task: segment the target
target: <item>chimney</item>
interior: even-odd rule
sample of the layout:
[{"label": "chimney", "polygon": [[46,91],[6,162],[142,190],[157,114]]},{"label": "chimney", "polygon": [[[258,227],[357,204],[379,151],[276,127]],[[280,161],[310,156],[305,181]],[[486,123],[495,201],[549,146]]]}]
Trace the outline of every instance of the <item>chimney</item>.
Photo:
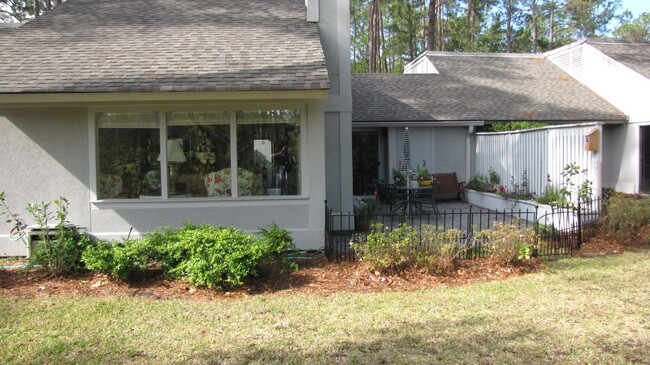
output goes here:
[{"label": "chimney", "polygon": [[308,22],[317,23],[319,22],[319,1],[321,0],[305,0],[305,4],[307,8],[307,20]]}]

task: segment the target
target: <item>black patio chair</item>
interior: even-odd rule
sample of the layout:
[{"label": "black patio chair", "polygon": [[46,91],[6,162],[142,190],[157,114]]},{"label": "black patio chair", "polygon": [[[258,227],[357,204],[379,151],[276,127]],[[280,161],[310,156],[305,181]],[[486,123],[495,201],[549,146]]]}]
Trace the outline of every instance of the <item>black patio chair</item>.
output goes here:
[{"label": "black patio chair", "polygon": [[431,207],[432,212],[438,214],[438,209],[436,203],[436,199],[437,183],[434,181],[431,186],[431,189],[423,190],[418,191],[417,195],[414,199],[415,204],[418,209],[424,212],[424,207],[427,206]]},{"label": "black patio chair", "polygon": [[384,205],[388,205],[390,214],[391,213],[402,207],[405,207],[407,203],[407,193],[399,193],[397,188],[395,184],[383,183],[377,182],[378,198],[381,205],[381,209],[383,212]]}]

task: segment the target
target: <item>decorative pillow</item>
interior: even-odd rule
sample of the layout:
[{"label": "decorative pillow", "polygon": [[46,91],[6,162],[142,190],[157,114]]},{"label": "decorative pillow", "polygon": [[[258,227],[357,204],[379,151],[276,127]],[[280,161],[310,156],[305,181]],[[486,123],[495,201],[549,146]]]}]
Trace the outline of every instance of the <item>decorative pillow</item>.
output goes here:
[{"label": "decorative pillow", "polygon": [[[232,197],[231,180],[231,168],[226,168],[215,172],[211,172],[205,176],[204,181],[208,196],[218,196],[216,197],[225,196]],[[251,187],[254,174],[247,170],[240,168],[238,170],[238,186],[239,196],[251,196]]]},{"label": "decorative pillow", "polygon": [[121,178],[116,175],[100,174],[99,178],[100,186],[100,190],[99,199],[114,198],[120,195],[122,191],[123,183]]}]

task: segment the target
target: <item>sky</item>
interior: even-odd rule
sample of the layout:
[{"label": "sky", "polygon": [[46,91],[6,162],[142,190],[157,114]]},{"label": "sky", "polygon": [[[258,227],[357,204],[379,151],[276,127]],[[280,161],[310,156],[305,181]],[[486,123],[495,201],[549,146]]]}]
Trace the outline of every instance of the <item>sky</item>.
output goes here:
[{"label": "sky", "polygon": [[644,12],[650,12],[650,0],[622,0],[622,8],[629,10],[633,13],[634,17],[636,17]]}]

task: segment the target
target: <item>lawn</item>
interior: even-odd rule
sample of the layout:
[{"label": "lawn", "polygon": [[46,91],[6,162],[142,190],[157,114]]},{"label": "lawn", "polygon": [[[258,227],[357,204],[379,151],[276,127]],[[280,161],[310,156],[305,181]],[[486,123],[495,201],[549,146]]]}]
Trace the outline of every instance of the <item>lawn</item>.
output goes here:
[{"label": "lawn", "polygon": [[341,292],[328,296],[305,294],[266,294],[228,300],[202,301],[120,297],[54,296],[26,299],[0,299],[0,363],[212,363],[216,364],[323,363],[368,364],[473,363],[648,363],[650,355],[650,250],[594,258],[576,258],[550,263],[543,272],[488,283],[410,292],[358,293]]}]

